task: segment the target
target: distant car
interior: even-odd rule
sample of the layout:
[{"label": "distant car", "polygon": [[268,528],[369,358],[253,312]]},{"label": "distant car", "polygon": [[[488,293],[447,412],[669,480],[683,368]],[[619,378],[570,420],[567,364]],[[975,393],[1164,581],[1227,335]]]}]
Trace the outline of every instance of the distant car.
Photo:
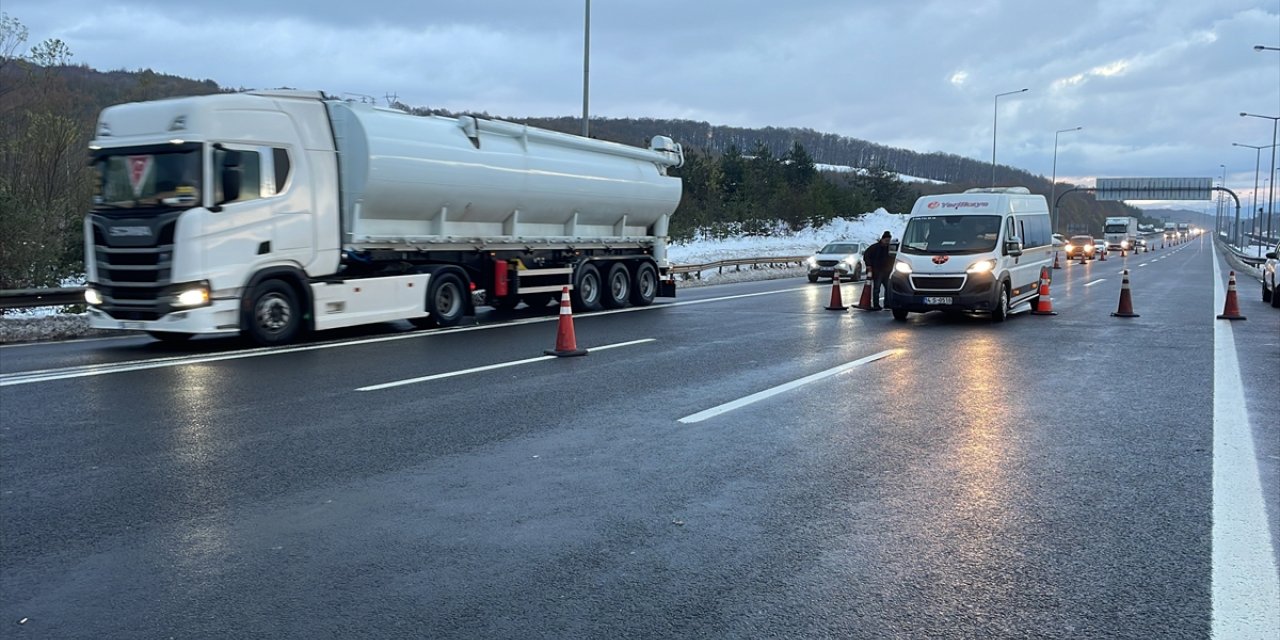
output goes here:
[{"label": "distant car", "polygon": [[1085,259],[1093,259],[1095,254],[1096,240],[1091,236],[1078,235],[1071,237],[1069,241],[1064,245],[1064,250],[1068,259],[1074,258],[1078,258],[1083,254]]},{"label": "distant car", "polygon": [[1264,302],[1269,302],[1273,308],[1280,308],[1280,290],[1277,286],[1280,269],[1280,242],[1270,252],[1266,253],[1266,261],[1262,266],[1262,298]]},{"label": "distant car", "polygon": [[1108,250],[1106,240],[1095,239],[1094,244],[1095,250],[1094,257],[1104,257],[1108,255]]},{"label": "distant car", "polygon": [[861,243],[841,241],[830,243],[820,249],[817,253],[806,260],[809,282],[816,282],[821,278],[832,279],[838,274],[842,281],[854,281],[862,279],[865,269],[863,263],[862,252],[865,247]]},{"label": "distant car", "polygon": [[1138,237],[1135,242],[1135,250],[1139,250],[1143,252],[1148,251],[1148,243],[1146,237]]}]

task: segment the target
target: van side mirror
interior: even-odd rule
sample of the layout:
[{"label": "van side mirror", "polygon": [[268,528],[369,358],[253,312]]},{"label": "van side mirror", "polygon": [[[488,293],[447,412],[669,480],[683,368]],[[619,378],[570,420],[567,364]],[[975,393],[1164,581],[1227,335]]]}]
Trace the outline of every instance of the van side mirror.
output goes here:
[{"label": "van side mirror", "polygon": [[1022,255],[1023,252],[1021,239],[1016,236],[1010,236],[1004,244],[1004,252],[1006,256],[1016,257]]}]

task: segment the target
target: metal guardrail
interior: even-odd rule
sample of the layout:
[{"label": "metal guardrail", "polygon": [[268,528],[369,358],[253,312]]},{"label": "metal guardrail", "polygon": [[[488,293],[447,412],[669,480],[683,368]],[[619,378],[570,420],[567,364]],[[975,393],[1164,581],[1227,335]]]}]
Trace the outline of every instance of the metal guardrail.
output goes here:
[{"label": "metal guardrail", "polygon": [[0,309],[11,309],[66,305],[83,303],[85,287],[66,287],[64,288],[41,288],[10,290],[0,290]]},{"label": "metal guardrail", "polygon": [[735,270],[740,270],[744,266],[755,268],[763,266],[771,267],[786,266],[793,264],[801,265],[810,255],[803,256],[767,257],[740,258],[731,259],[701,264],[673,265],[669,270],[671,274],[682,274],[685,280],[692,279],[700,279],[703,272],[715,269],[722,275],[725,267],[735,267]]},{"label": "metal guardrail", "polygon": [[[45,288],[10,290],[0,290],[0,309],[12,309],[67,305],[83,303],[85,287],[67,287],[65,288]],[[809,256],[759,257],[730,259],[701,264],[673,265],[670,269],[671,273],[684,275],[684,279],[700,279],[703,272],[715,269],[722,274],[725,267],[735,267],[738,271],[744,266],[755,268],[763,266],[774,267],[794,264],[799,265]]]}]

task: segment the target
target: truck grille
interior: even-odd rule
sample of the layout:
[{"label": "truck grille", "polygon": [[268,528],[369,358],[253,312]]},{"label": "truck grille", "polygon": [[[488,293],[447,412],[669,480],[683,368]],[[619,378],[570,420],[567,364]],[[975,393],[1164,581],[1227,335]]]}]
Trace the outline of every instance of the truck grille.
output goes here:
[{"label": "truck grille", "polygon": [[912,287],[917,290],[938,291],[958,291],[964,286],[966,277],[961,275],[959,276],[912,276]]},{"label": "truck grille", "polygon": [[147,236],[112,237],[106,229],[123,222],[97,216],[93,216],[93,256],[97,269],[97,280],[94,284],[103,298],[103,304],[97,307],[114,318],[128,320],[156,320],[169,311],[169,302],[161,298],[171,283],[171,270],[173,261],[174,233],[179,212],[173,212],[152,218],[128,221],[134,228],[149,227],[152,232]]}]

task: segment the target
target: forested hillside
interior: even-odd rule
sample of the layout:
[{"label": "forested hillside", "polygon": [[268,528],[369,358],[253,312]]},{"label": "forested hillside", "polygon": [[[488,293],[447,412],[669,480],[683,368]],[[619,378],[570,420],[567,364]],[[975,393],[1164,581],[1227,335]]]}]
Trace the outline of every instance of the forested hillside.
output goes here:
[{"label": "forested hillside", "polygon": [[[652,135],[668,135],[685,145],[688,162],[674,173],[683,178],[685,196],[672,221],[672,235],[681,238],[749,233],[763,234],[824,223],[836,217],[852,217],[878,208],[905,213],[918,195],[988,185],[991,176],[989,163],[943,153],[919,153],[806,129],[722,127],[703,122],[632,118],[591,120],[591,136],[644,147]],[[63,279],[83,272],[82,219],[94,192],[93,173],[85,161],[99,111],[112,104],[225,91],[212,80],[192,80],[144,70],[100,72],[73,61],[73,51],[56,38],[27,47],[27,30],[15,19],[0,13],[0,289],[55,286]],[[1139,215],[1138,210],[1116,203],[1096,203],[1090,195],[1078,192],[1062,200],[1062,225],[1082,225],[1100,236],[1104,215]],[[997,184],[1025,186],[1048,196],[1049,181],[1008,166],[997,167]],[[572,133],[581,131],[580,118],[525,118],[529,124]],[[856,172],[819,172],[814,163],[861,168]],[[901,182],[897,173],[942,181],[943,185]],[[426,107],[397,106],[421,115],[440,112]],[[1059,194],[1071,187],[1059,184]]]}]

